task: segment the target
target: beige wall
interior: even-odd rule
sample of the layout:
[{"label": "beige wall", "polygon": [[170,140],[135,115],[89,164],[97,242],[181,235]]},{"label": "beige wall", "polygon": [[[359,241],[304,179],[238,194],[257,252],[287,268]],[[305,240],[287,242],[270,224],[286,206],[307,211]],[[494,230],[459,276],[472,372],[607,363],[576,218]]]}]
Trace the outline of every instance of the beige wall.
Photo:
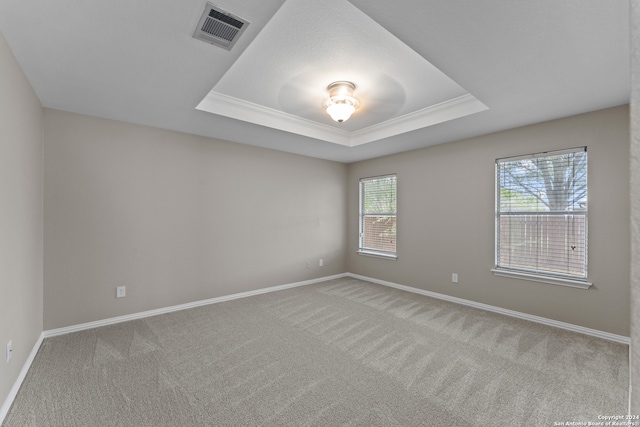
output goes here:
[{"label": "beige wall", "polygon": [[631,39],[632,47],[631,52],[632,74],[631,113],[631,148],[630,152],[631,162],[631,241],[631,252],[632,256],[631,269],[632,314],[631,323],[631,383],[633,387],[630,414],[640,414],[640,103],[640,2],[631,2],[631,29],[632,35]]},{"label": "beige wall", "polygon": [[[0,338],[0,405],[4,402],[27,358],[43,329],[42,316],[42,147],[42,108],[35,94],[14,57],[2,34],[0,34]],[[13,343],[13,357],[9,364],[5,362],[5,346],[10,339]]]},{"label": "beige wall", "polygon": [[[629,109],[623,106],[404,153],[351,164],[348,173],[348,268],[350,272],[543,317],[629,337],[629,243]],[[494,264],[494,162],[496,158],[574,147],[588,145],[589,213],[589,277],[595,286],[586,290],[494,276],[490,271]],[[397,261],[374,258],[356,254],[358,239],[358,178],[390,173],[397,173],[398,191]],[[451,284],[451,273],[459,273],[459,283]]]},{"label": "beige wall", "polygon": [[[340,273],[345,272],[346,220],[346,165],[271,150],[54,110],[45,109],[45,162],[44,324],[45,330]],[[127,286],[127,298],[115,299],[116,286]],[[325,267],[317,266],[322,257]]]}]

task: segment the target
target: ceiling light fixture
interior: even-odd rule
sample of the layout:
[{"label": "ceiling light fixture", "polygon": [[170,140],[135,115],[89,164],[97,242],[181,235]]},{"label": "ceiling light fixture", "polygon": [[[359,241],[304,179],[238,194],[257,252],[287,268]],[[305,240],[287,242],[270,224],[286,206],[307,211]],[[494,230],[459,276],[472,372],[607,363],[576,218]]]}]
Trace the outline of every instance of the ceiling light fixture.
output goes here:
[{"label": "ceiling light fixture", "polygon": [[324,102],[324,106],[327,112],[335,122],[341,123],[347,120],[359,106],[359,101],[352,96],[356,86],[352,83],[347,81],[338,81],[330,84],[327,88],[330,97]]}]

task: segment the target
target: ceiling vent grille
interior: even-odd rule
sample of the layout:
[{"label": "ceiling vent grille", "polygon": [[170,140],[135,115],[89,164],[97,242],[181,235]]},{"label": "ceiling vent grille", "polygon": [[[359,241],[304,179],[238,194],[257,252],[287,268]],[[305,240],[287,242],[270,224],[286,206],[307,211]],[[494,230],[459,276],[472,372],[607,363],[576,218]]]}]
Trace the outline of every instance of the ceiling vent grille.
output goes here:
[{"label": "ceiling vent grille", "polygon": [[200,19],[193,36],[195,38],[224,48],[230,50],[237,41],[240,36],[249,25],[248,21],[227,12],[208,2]]}]

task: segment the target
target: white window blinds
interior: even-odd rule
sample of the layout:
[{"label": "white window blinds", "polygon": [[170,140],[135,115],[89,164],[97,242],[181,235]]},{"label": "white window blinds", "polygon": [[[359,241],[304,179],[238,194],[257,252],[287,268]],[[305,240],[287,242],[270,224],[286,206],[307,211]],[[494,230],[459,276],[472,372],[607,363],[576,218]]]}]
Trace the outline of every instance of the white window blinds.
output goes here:
[{"label": "white window blinds", "polygon": [[387,256],[394,256],[396,252],[396,213],[397,199],[396,174],[376,177],[360,179],[360,225],[359,252]]},{"label": "white window blinds", "polygon": [[583,280],[587,278],[587,154],[586,146],[581,148],[543,153],[512,158],[498,159],[496,163],[496,268],[506,270]]}]

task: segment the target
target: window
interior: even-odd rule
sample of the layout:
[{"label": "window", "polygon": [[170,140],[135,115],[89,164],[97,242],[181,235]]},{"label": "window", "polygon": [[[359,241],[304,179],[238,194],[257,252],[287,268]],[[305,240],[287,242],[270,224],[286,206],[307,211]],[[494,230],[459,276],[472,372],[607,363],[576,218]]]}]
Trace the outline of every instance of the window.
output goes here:
[{"label": "window", "polygon": [[496,160],[496,233],[495,274],[529,279],[583,288],[588,288],[587,276],[587,158],[586,147],[557,151]]},{"label": "window", "polygon": [[360,204],[359,227],[359,253],[396,259],[396,208],[397,204],[396,187],[396,174],[360,179],[360,187],[359,196]]}]

